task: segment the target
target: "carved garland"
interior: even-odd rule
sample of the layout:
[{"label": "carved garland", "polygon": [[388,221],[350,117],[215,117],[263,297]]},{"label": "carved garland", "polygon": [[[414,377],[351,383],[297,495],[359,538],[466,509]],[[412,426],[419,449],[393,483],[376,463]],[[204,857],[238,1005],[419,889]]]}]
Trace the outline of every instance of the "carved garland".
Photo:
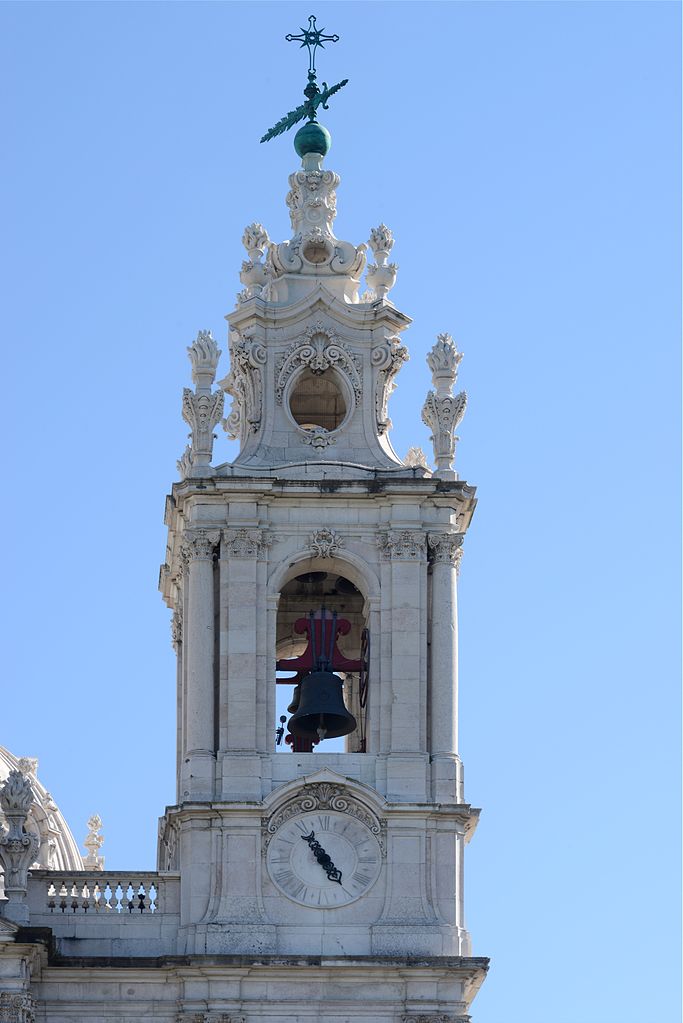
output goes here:
[{"label": "carved garland", "polygon": [[263,819],[266,849],[273,836],[286,821],[297,815],[319,809],[328,809],[347,814],[363,823],[377,838],[384,854],[385,848],[384,836],[385,824],[372,811],[357,800],[342,786],[327,783],[315,783],[304,786],[299,793],[291,798],[270,817]]},{"label": "carved garland", "polygon": [[308,328],[280,358],[276,365],[276,400],[281,406],[286,385],[295,371],[301,367],[308,367],[314,374],[319,374],[330,368],[335,368],[344,374],[352,387],[356,407],[360,404],[362,397],[362,369],[358,357],[351,352],[335,331],[324,325],[322,321],[317,321]]}]

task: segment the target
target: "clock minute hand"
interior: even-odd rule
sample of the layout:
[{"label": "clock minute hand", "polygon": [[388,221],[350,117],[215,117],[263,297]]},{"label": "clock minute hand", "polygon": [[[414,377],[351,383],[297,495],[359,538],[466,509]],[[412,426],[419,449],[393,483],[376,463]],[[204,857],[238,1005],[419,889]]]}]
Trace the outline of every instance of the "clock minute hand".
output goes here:
[{"label": "clock minute hand", "polygon": [[316,859],[326,874],[329,880],[342,884],[342,873],[334,864],[331,858],[320,844],[315,838],[315,833],[312,829],[310,835],[302,835],[301,839],[307,842]]}]

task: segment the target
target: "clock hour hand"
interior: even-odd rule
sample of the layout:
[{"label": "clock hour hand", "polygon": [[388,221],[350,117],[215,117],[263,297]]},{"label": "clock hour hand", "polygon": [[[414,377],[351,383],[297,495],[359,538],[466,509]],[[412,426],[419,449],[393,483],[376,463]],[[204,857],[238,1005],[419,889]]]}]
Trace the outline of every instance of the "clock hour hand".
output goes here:
[{"label": "clock hour hand", "polygon": [[342,884],[342,873],[334,864],[331,858],[315,838],[315,833],[312,829],[310,835],[301,835],[302,840],[306,841],[318,862],[327,875],[328,879],[337,883]]}]

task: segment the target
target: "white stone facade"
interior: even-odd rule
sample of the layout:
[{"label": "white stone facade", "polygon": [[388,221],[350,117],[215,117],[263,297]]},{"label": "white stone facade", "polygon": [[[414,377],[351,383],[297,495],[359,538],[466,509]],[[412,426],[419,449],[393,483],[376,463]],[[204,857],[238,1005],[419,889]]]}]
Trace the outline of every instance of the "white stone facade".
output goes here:
[{"label": "white stone facade", "polygon": [[[182,413],[191,430],[191,442],[178,463],[181,478],[167,500],[168,545],[159,585],[170,610],[178,666],[177,801],[160,819],[158,871],[114,873],[100,869],[98,821],[92,818],[88,861],[34,865],[26,857],[12,912],[0,919],[0,1020],[130,1021],[151,1018],[177,1023],[320,1021],[327,1023],[463,1023],[488,963],[473,956],[464,916],[464,852],[479,815],[465,800],[457,739],[457,573],[476,497],[453,469],[457,426],[465,409],[465,396],[452,394],[461,357],[449,335],[441,335],[428,358],[435,382],[422,414],[433,432],[435,472],[416,448],[403,462],[390,445],[388,401],[408,353],[400,335],[411,321],[386,298],[398,271],[388,260],[394,241],[385,224],[371,230],[369,244],[376,258],[360,290],[367,246],[341,242],[332,233],[339,177],[309,155],[290,179],[289,206],[294,237],[276,246],[260,223],[245,228],[241,294],[228,322],[229,371],[215,389],[221,352],[209,332],[201,330],[189,350],[194,388],[183,392]],[[280,752],[275,748],[277,660],[300,656],[305,645],[296,620],[321,606],[344,619],[345,693],[359,725],[346,739],[346,752]],[[216,464],[214,430],[220,422],[241,447],[233,463]],[[13,818],[15,848],[23,844],[30,800]],[[331,874],[320,869],[314,845],[335,862]],[[223,419],[225,393],[233,404]]]}]

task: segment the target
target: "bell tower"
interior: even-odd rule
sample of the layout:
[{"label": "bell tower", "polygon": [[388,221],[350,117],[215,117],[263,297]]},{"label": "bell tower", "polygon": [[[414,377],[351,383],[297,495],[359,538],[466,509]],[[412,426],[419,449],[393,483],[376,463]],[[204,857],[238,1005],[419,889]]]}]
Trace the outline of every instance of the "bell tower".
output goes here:
[{"label": "bell tower", "polygon": [[[392,233],[383,223],[370,231],[368,245],[339,240],[334,233],[339,176],[323,164],[331,142],[315,113],[343,84],[318,89],[314,55],[324,36],[312,17],[299,38],[310,54],[305,102],[266,134],[265,141],[306,117],[294,140],[300,164],[289,177],[290,239],[273,243],[261,223],[250,223],[242,238],[247,253],[235,308],[227,316],[229,370],[218,371],[221,350],[209,332],[200,332],[188,349],[194,386],[183,391],[182,413],[192,432],[166,507],[168,544],[159,584],[170,610],[177,661],[177,800],[160,821],[159,870],[180,872],[178,954],[260,964],[257,994],[229,996],[248,1019],[452,1023],[469,1020],[468,1007],[485,975],[487,960],[473,957],[464,916],[464,852],[480,812],[466,803],[457,740],[457,576],[463,541],[475,508],[475,491],[453,470],[457,426],[465,411],[465,394],[453,394],[461,356],[449,334],[440,334],[427,358],[435,383],[421,410],[434,444],[434,471],[419,451],[402,460],[390,444],[389,399],[409,354],[402,335],[412,321],[388,299],[396,277]],[[213,457],[217,425],[240,443],[234,462]]]}]

